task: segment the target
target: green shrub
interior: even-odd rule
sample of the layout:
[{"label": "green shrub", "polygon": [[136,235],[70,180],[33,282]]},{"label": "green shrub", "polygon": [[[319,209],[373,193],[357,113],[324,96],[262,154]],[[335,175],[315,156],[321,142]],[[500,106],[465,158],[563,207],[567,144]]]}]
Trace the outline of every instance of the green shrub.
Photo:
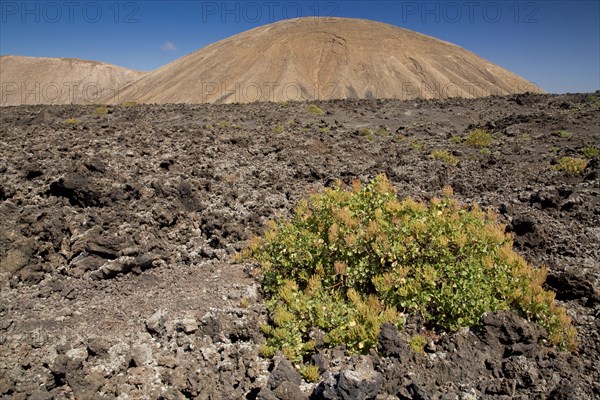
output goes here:
[{"label": "green shrub", "polygon": [[278,125],[273,128],[274,132],[282,134],[280,133],[283,133],[285,131],[284,127],[280,126],[282,125]]},{"label": "green shrub", "polygon": [[77,119],[71,118],[61,121],[64,123],[62,124],[71,125],[77,125],[81,123],[81,121]]},{"label": "green shrub", "polygon": [[126,101],[121,104],[124,107],[128,108],[136,106],[138,103],[135,101]]},{"label": "green shrub", "polygon": [[219,127],[226,128],[230,126],[230,122],[226,121],[219,121],[217,124]]},{"label": "green shrub", "polygon": [[253,239],[242,256],[261,263],[263,274],[262,286],[270,313],[270,323],[262,328],[267,340],[262,354],[269,354],[280,348],[291,360],[299,360],[316,349],[311,334],[316,329],[324,334],[324,345],[333,347],[344,342],[350,351],[364,352],[375,346],[381,325],[390,321],[398,326],[404,322],[403,313],[419,314],[431,324],[450,330],[477,325],[482,314],[489,311],[511,309],[546,328],[553,343],[565,348],[575,349],[575,331],[564,309],[554,304],[554,294],[543,289],[546,269],[532,269],[512,248],[512,239],[491,212],[483,212],[476,205],[469,209],[461,206],[447,192],[443,198],[421,203],[410,199],[398,200],[392,186],[384,176],[379,176],[365,187],[355,182],[350,190],[338,185],[299,203],[291,219],[272,221],[264,235]]},{"label": "green shrub", "polygon": [[483,148],[480,150],[480,154],[484,155],[485,156],[490,156],[492,153],[490,149],[488,148]]},{"label": "green shrub", "polygon": [[304,365],[300,370],[302,377],[308,382],[316,382],[319,378],[320,374],[319,373],[319,367],[315,365]]},{"label": "green shrub", "polygon": [[493,138],[491,134],[485,130],[481,129],[477,129],[467,135],[464,140],[464,144],[470,147],[481,148],[490,146],[493,142]]},{"label": "green shrub", "polygon": [[440,160],[447,164],[452,165],[456,165],[458,164],[460,160],[456,157],[445,150],[434,150],[430,155],[431,158]]},{"label": "green shrub", "polygon": [[423,144],[417,141],[414,141],[410,143],[410,145],[411,149],[416,150],[421,150],[423,148]]},{"label": "green shrub", "polygon": [[308,111],[314,114],[321,116],[325,114],[325,113],[321,108],[314,104],[310,104],[308,107]]},{"label": "green shrub", "polygon": [[459,144],[463,142],[463,138],[460,136],[456,135],[451,137],[451,142],[455,144]]},{"label": "green shrub", "polygon": [[379,136],[383,136],[385,137],[390,136],[390,132],[386,129],[382,127],[379,127],[375,133]]},{"label": "green shrub", "polygon": [[413,350],[414,351],[418,353],[424,353],[424,349],[426,344],[427,344],[427,339],[422,335],[416,335],[411,338],[411,339],[409,343],[410,346]]},{"label": "green shrub", "polygon": [[586,160],[579,158],[567,157],[563,157],[558,160],[558,165],[555,167],[559,170],[564,171],[570,174],[578,174],[582,172],[585,168],[587,164]]},{"label": "green shrub", "polygon": [[588,158],[592,158],[598,156],[600,153],[599,149],[597,148],[591,147],[581,148],[581,153],[584,157]]},{"label": "green shrub", "polygon": [[552,135],[555,136],[565,139],[568,139],[572,137],[572,136],[573,135],[565,130],[560,130],[553,132]]},{"label": "green shrub", "polygon": [[107,107],[97,107],[95,110],[95,114],[98,115],[104,115],[108,114],[108,110],[109,111]]},{"label": "green shrub", "polygon": [[373,141],[375,140],[375,136],[373,130],[369,128],[362,128],[358,130],[358,134],[361,136],[366,137],[368,141]]}]

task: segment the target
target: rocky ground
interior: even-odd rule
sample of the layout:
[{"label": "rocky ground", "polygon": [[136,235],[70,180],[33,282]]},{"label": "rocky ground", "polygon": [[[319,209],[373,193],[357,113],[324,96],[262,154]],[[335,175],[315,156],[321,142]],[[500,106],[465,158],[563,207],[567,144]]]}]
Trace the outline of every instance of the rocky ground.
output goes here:
[{"label": "rocky ground", "polygon": [[[581,156],[582,148],[600,147],[600,93],[588,95],[522,95],[471,100],[409,101],[334,101],[318,103],[323,116],[303,103],[260,103],[244,105],[146,105],[109,107],[106,115],[89,106],[25,106],[0,108],[0,398],[29,399],[327,399],[583,399],[600,398],[600,157],[590,158],[583,174],[571,175],[556,169],[556,161],[563,156]],[[232,257],[271,218],[287,215],[300,198],[331,184],[336,178],[367,181],[379,173],[386,173],[402,195],[427,200],[449,184],[462,203],[478,203],[497,212],[515,237],[516,247],[532,264],[549,266],[548,284],[574,319],[580,344],[578,352],[567,353],[545,346],[543,330],[509,312],[483,315],[481,328],[434,336],[412,321],[402,332],[388,325],[382,329],[378,351],[366,356],[348,356],[342,349],[322,350],[310,360],[321,368],[317,383],[304,382],[290,363],[278,357],[270,361],[257,356],[262,338],[258,326],[268,318],[259,291],[259,272],[254,265],[235,262]],[[488,154],[452,139],[481,126],[495,137]],[[424,354],[413,351],[406,341],[417,331],[431,337]],[[429,157],[435,149],[446,149],[461,160],[455,167]]]}]

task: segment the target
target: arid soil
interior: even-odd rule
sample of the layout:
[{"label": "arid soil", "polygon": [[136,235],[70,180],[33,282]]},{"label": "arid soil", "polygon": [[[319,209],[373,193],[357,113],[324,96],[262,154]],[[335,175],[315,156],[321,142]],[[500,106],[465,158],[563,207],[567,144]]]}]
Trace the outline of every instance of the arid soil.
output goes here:
[{"label": "arid soil", "polygon": [[130,84],[142,76],[143,72],[133,70],[101,62],[69,58],[55,58],[2,55],[0,59],[0,106],[9,106],[29,104],[91,104],[99,102],[101,98],[112,95]]},{"label": "arid soil", "polygon": [[97,101],[119,104],[130,99],[142,103],[240,103],[272,101],[393,98],[399,99],[463,97],[467,98],[543,91],[535,84],[456,45],[432,37],[384,23],[357,18],[303,17],[283,20],[249,30],[202,48],[144,75],[132,85],[116,92],[108,91],[109,96]]},{"label": "arid soil", "polygon": [[[464,100],[410,101],[344,100],[315,103],[326,113],[320,116],[303,103],[257,103],[242,105],[147,105],[110,107],[107,115],[97,115],[94,106],[25,106],[0,108],[0,398],[23,399],[321,399],[600,399],[600,157],[590,158],[584,172],[573,176],[556,169],[557,160],[564,156],[581,157],[582,148],[600,147],[600,93],[588,95],[522,95]],[[400,331],[387,325],[382,329],[378,351],[365,356],[348,356],[342,349],[322,350],[310,360],[321,368],[317,383],[304,382],[290,363],[277,356],[272,360],[259,358],[260,326],[268,318],[260,292],[260,273],[255,265],[234,261],[233,255],[272,218],[288,215],[299,199],[332,184],[335,179],[366,181],[385,172],[402,195],[428,200],[449,184],[461,202],[494,210],[515,236],[515,247],[533,264],[549,266],[548,286],[567,309],[578,330],[579,350],[571,354],[546,346],[545,331],[509,312],[484,314],[481,327],[453,333],[429,332],[414,318]],[[451,139],[481,126],[494,135],[489,154]],[[452,167],[430,157],[435,149],[446,149],[461,160]],[[415,352],[406,342],[418,332],[430,338],[423,354]]]}]

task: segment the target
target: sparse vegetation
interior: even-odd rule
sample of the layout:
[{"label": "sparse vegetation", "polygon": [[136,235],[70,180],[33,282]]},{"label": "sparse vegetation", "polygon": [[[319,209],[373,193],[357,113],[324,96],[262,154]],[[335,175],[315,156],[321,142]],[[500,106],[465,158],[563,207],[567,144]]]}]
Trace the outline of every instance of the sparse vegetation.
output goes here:
[{"label": "sparse vegetation", "polygon": [[323,127],[319,128],[320,131],[325,134],[331,134],[331,132],[329,128],[327,127]]},{"label": "sparse vegetation", "polygon": [[[274,356],[275,355],[277,350],[273,347],[263,343],[259,348],[259,355],[264,358],[270,358]],[[262,327],[269,327],[269,325],[264,324],[261,328],[261,329],[265,334],[265,330],[262,329]]]},{"label": "sparse vegetation", "polygon": [[70,125],[77,125],[81,123],[81,121],[77,119],[73,118],[69,118],[69,119],[62,120],[63,124]]},{"label": "sparse vegetation", "polygon": [[409,344],[413,351],[414,351],[421,354],[425,352],[424,348],[427,343],[427,339],[422,335],[416,335],[411,338]]},{"label": "sparse vegetation", "polygon": [[136,106],[138,103],[135,101],[127,101],[120,104],[124,107],[126,107],[128,108]]},{"label": "sparse vegetation", "polygon": [[463,138],[462,137],[458,135],[453,135],[451,139],[451,142],[455,144],[459,144],[463,142]]},{"label": "sparse vegetation", "polygon": [[108,114],[108,110],[109,111],[107,107],[97,107],[95,110],[95,114],[98,115],[104,115]]},{"label": "sparse vegetation", "polygon": [[375,136],[373,130],[369,128],[362,128],[358,130],[358,134],[361,136],[366,137],[368,141],[373,141],[375,140]]},{"label": "sparse vegetation", "polygon": [[599,104],[598,101],[600,100],[600,96],[596,95],[589,95],[586,97],[586,101],[588,104],[592,103]]},{"label": "sparse vegetation", "polygon": [[431,158],[440,160],[449,165],[456,165],[460,162],[459,158],[451,154],[446,150],[434,150],[430,155]]},{"label": "sparse vegetation", "polygon": [[476,129],[467,135],[464,139],[463,143],[470,147],[480,148],[484,148],[490,146],[493,142],[493,138],[490,133],[483,129]]},{"label": "sparse vegetation", "polygon": [[592,158],[598,156],[600,153],[599,149],[594,147],[586,147],[581,149],[581,154],[586,158]]},{"label": "sparse vegetation", "polygon": [[568,157],[563,157],[558,160],[557,169],[575,175],[581,173],[585,168],[587,164],[586,160],[580,158]]},{"label": "sparse vegetation", "polygon": [[217,127],[218,126],[222,128],[226,128],[230,126],[230,122],[226,121],[220,121],[217,123]]},{"label": "sparse vegetation", "polygon": [[250,299],[247,297],[242,297],[242,299],[240,301],[240,307],[243,308],[248,308],[250,304]]},{"label": "sparse vegetation", "polygon": [[416,150],[422,150],[423,146],[423,144],[417,141],[414,141],[410,143],[410,145],[411,149]]},{"label": "sparse vegetation", "polygon": [[314,114],[321,116],[325,114],[325,113],[321,108],[314,104],[309,104],[308,109],[308,111]]},{"label": "sparse vegetation", "polygon": [[490,149],[488,148],[483,148],[480,150],[480,154],[484,155],[485,156],[490,156],[492,153]]},{"label": "sparse vegetation", "polygon": [[469,208],[461,206],[452,198],[450,189],[445,191],[443,198],[422,203],[409,199],[399,200],[392,185],[384,176],[379,176],[365,186],[356,181],[349,190],[339,183],[334,187],[300,202],[291,218],[271,222],[264,236],[252,239],[242,257],[260,262],[264,276],[262,286],[270,313],[270,322],[261,327],[267,341],[260,352],[266,356],[280,350],[291,360],[300,361],[318,345],[310,338],[315,329],[323,333],[325,346],[331,347],[344,343],[350,351],[364,353],[375,346],[381,325],[388,321],[400,326],[404,323],[403,313],[418,313],[431,324],[450,330],[477,325],[482,314],[489,311],[511,309],[546,328],[552,343],[568,349],[575,349],[575,331],[565,310],[554,303],[554,294],[543,289],[547,269],[534,269],[512,249],[512,240],[493,213],[480,210],[476,205]]},{"label": "sparse vegetation", "polygon": [[319,367],[315,365],[303,365],[300,370],[302,377],[308,382],[314,382],[318,381],[320,375],[319,372]]},{"label": "sparse vegetation", "polygon": [[273,128],[274,132],[281,134],[282,133],[285,131],[284,127],[280,125],[278,125]]},{"label": "sparse vegetation", "polygon": [[390,136],[390,132],[386,129],[382,127],[379,127],[376,132],[375,131],[376,135],[381,136],[386,136],[384,137]]},{"label": "sparse vegetation", "polygon": [[565,130],[557,130],[552,133],[553,136],[559,137],[564,139],[568,139],[572,137],[572,134]]}]

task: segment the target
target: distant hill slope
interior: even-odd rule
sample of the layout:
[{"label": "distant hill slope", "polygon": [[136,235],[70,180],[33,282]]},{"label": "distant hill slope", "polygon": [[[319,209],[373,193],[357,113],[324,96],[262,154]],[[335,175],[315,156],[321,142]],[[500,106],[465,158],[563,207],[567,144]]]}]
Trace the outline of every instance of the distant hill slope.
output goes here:
[{"label": "distant hill slope", "polygon": [[143,75],[145,73],[99,62],[66,58],[42,58],[6,55],[0,57],[0,105],[39,104],[76,104],[97,103],[105,97],[109,97]]},{"label": "distant hill slope", "polygon": [[222,103],[343,98],[441,98],[458,96],[468,98],[497,94],[501,95],[525,92],[542,92],[539,88],[520,77],[455,45],[431,37],[383,23],[358,19],[308,17],[282,21],[250,30],[210,45],[149,73],[130,87],[106,98],[107,103],[133,99],[146,103]]}]

